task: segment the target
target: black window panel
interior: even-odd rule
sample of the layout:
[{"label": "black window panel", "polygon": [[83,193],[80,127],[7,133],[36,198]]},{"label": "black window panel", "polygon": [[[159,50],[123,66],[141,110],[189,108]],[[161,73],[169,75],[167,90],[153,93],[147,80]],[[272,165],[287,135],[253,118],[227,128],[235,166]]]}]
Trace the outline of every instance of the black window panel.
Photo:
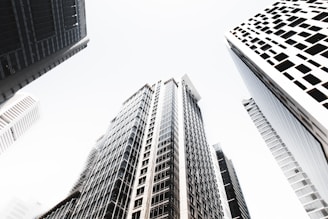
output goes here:
[{"label": "black window panel", "polygon": [[266,44],[260,48],[264,51],[272,47],[271,45],[267,44]]},{"label": "black window panel", "polygon": [[281,72],[285,71],[286,70],[295,65],[294,63],[288,60],[285,60],[285,61],[281,63],[274,67]]},{"label": "black window panel", "polygon": [[30,0],[31,9],[32,13],[34,28],[37,40],[41,40],[51,36],[55,34],[54,22],[53,18],[52,9],[52,5],[51,0]]},{"label": "black window panel", "polygon": [[321,102],[327,99],[327,96],[323,93],[317,89],[315,88],[307,92],[310,95],[316,100],[319,102]]},{"label": "black window panel", "polygon": [[304,56],[300,54],[297,54],[297,56],[304,60],[308,59]]},{"label": "black window panel", "polygon": [[295,45],[295,47],[301,50],[305,49],[307,46],[301,43],[299,43]]},{"label": "black window panel", "polygon": [[325,83],[321,85],[327,89],[328,89],[328,82]]},{"label": "black window panel", "polygon": [[275,29],[279,29],[286,25],[286,23],[282,23],[284,22],[280,23],[274,27],[273,28]]},{"label": "black window panel", "polygon": [[314,76],[315,75],[309,74],[303,77],[303,78],[310,83],[310,84],[315,85],[321,82],[321,80]]},{"label": "black window panel", "polygon": [[308,60],[308,62],[317,67],[321,66],[320,65],[320,64],[312,60]]},{"label": "black window panel", "polygon": [[291,16],[291,17],[286,20],[289,21],[293,21],[299,17],[293,16]]},{"label": "black window panel", "polygon": [[325,46],[321,44],[319,44],[319,43],[311,47],[304,51],[311,55],[315,55],[325,50],[326,48],[327,50],[327,46]]},{"label": "black window panel", "polygon": [[312,25],[309,29],[313,31],[318,31],[322,29],[321,27],[313,26]]},{"label": "black window panel", "polygon": [[278,61],[281,61],[289,57],[284,53],[281,53],[273,57]]},{"label": "black window panel", "polygon": [[324,106],[324,107],[328,109],[328,103],[326,103],[322,105]]},{"label": "black window panel", "polygon": [[306,86],[305,86],[301,83],[298,81],[294,81],[295,84],[303,90],[307,89],[306,88]]},{"label": "black window panel", "polygon": [[305,40],[306,41],[313,44],[325,38],[327,36],[319,33],[316,33],[316,34],[310,37]]},{"label": "black window panel", "polygon": [[301,27],[306,28],[310,26],[309,24],[304,23],[299,26]]},{"label": "black window panel", "polygon": [[260,56],[264,59],[270,58],[269,57],[269,55],[265,53],[264,53]]},{"label": "black window panel", "polygon": [[294,35],[295,34],[297,33],[294,31],[290,31],[286,33],[281,36],[282,38],[286,39]]},{"label": "black window panel", "polygon": [[297,8],[293,10],[292,9],[291,13],[296,13],[302,9]]},{"label": "black window panel", "polygon": [[327,12],[323,12],[319,14],[312,18],[312,19],[317,20],[321,20],[327,17],[328,17],[328,13]]},{"label": "black window panel", "polygon": [[0,51],[0,55],[19,48],[20,46],[20,42],[17,27],[15,18],[12,4],[10,0],[1,0],[0,3]]},{"label": "black window panel", "polygon": [[279,36],[280,35],[286,32],[283,30],[279,30],[274,33],[274,34]]},{"label": "black window panel", "polygon": [[324,52],[322,54],[320,54],[326,58],[328,58],[328,50]]},{"label": "black window panel", "polygon": [[288,44],[292,45],[296,43],[297,42],[291,39],[289,39],[285,42]]},{"label": "black window panel", "polygon": [[304,18],[300,18],[296,20],[288,25],[289,26],[294,27],[302,23],[307,19]]},{"label": "black window panel", "polygon": [[311,69],[303,64],[301,64],[295,67],[295,68],[301,72],[304,73],[310,72],[311,70]]},{"label": "black window panel", "polygon": [[286,72],[286,73],[283,74],[290,80],[293,80],[294,79],[291,75]]},{"label": "black window panel", "polygon": [[328,68],[326,67],[322,67],[321,69],[326,72],[328,73]]},{"label": "black window panel", "polygon": [[275,24],[279,24],[278,23],[282,22],[282,19],[278,19],[272,22]]},{"label": "black window panel", "polygon": [[302,31],[304,32],[299,33],[298,35],[302,36],[303,37],[307,37],[311,35],[312,34]]}]

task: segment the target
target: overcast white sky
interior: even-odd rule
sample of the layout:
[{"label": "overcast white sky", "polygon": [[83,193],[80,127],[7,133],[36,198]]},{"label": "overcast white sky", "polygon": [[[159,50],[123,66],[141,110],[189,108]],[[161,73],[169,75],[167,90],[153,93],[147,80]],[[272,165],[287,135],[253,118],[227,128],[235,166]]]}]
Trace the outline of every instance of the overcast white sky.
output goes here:
[{"label": "overcast white sky", "polygon": [[41,119],[18,141],[0,157],[0,209],[14,196],[29,200],[38,200],[46,210],[65,198],[82,169],[87,156],[96,141],[106,130],[111,119],[114,118],[124,100],[146,83],[150,84],[173,77],[179,79],[183,74],[187,73],[202,97],[199,103],[202,110],[209,144],[220,142],[225,153],[233,160],[251,215],[253,219],[273,219],[308,218],[304,211],[241,104],[241,100],[249,97],[225,44],[224,33],[271,4],[273,0],[231,0],[227,1],[211,0],[112,0],[90,0],[86,2],[89,43],[87,48],[24,88],[23,91],[30,93],[39,98],[41,107]]}]

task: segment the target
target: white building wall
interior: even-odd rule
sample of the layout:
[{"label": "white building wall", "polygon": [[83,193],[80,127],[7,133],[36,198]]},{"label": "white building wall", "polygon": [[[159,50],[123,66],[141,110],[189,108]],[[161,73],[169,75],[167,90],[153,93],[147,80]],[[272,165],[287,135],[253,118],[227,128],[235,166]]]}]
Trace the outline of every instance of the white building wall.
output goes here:
[{"label": "white building wall", "polygon": [[0,154],[2,153],[22,135],[39,117],[39,105],[38,101],[29,95],[21,93],[19,93],[2,105],[0,109]]}]

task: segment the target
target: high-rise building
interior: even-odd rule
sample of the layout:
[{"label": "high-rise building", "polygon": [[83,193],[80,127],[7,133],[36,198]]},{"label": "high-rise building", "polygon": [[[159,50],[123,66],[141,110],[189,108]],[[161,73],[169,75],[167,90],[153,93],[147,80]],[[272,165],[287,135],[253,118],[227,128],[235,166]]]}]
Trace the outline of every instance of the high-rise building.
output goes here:
[{"label": "high-rise building", "polygon": [[39,102],[35,99],[29,95],[22,93],[18,93],[5,103],[0,106],[0,154],[2,153],[22,135],[39,117]]},{"label": "high-rise building", "polygon": [[223,182],[224,188],[226,195],[232,219],[250,219],[250,217],[246,203],[239,182],[238,178],[233,165],[232,161],[227,158],[223,152],[219,144],[213,146],[215,150],[216,155],[216,159],[218,163],[219,169]]},{"label": "high-rise building", "polygon": [[92,152],[87,163],[88,169],[82,173],[73,194],[41,217],[42,218],[68,218],[72,219],[89,218],[100,218],[104,219],[125,218],[131,219],[146,218],[211,218],[216,219],[223,218],[223,213],[209,146],[206,141],[202,116],[198,103],[200,96],[186,75],[178,83],[173,78],[165,82],[161,81],[151,86],[145,85],[125,101],[119,113],[112,121],[110,127],[103,137],[97,143],[96,151]]},{"label": "high-rise building", "polygon": [[233,51],[251,68],[254,73],[270,90],[318,140],[321,144],[326,156],[328,157],[328,69],[327,63],[328,59],[328,36],[327,23],[328,19],[327,6],[327,1],[323,0],[300,0],[294,1],[280,0],[232,30],[227,35],[228,41]]},{"label": "high-rise building", "polygon": [[79,51],[87,46],[86,29],[85,6],[84,0],[35,0],[25,1],[1,0],[0,5],[1,22],[0,25],[1,32],[0,37],[0,103],[11,97],[15,92]]},{"label": "high-rise building", "polygon": [[0,218],[5,219],[36,219],[41,210],[41,205],[40,203],[33,200],[24,200],[17,198],[13,198],[5,207],[4,209],[1,209],[0,214]]},{"label": "high-rise building", "polygon": [[328,95],[327,54],[328,50],[327,25],[328,14],[327,9],[327,0],[298,0],[292,1],[280,0],[235,28],[225,35],[232,51],[231,55],[240,71],[240,73],[252,96],[270,124],[277,133],[316,189],[326,203],[328,202],[328,165],[327,161],[328,149]]},{"label": "high-rise building", "polygon": [[288,149],[288,148],[263,114],[253,99],[251,99],[242,101],[244,106],[264,140],[271,152],[287,179],[304,208],[310,218],[314,219],[321,218],[327,218],[328,214],[328,207],[327,203],[323,200],[313,184],[312,184],[311,180],[303,170],[295,159],[292,153]]}]

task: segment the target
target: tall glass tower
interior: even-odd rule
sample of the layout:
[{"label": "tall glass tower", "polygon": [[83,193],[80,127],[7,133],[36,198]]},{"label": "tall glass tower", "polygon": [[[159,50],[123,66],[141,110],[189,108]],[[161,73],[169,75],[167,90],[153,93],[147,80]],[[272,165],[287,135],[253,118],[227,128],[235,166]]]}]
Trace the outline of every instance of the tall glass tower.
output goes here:
[{"label": "tall glass tower", "polygon": [[0,11],[1,17],[0,28],[1,32],[0,37],[0,103],[11,97],[15,92],[65,60],[87,46],[86,29],[85,6],[84,0],[32,0],[26,1],[0,0]]},{"label": "tall glass tower", "polygon": [[183,76],[180,82],[171,79],[165,82],[161,81],[151,86],[145,85],[125,101],[119,114],[113,119],[107,132],[97,143],[96,149],[92,151],[87,163],[87,170],[82,173],[70,196],[39,218],[101,218],[105,219],[124,218],[132,219],[147,218],[166,218],[170,219],[187,218],[208,218],[217,219],[224,218],[216,179],[209,146],[206,140],[201,112],[197,103],[201,98],[187,76]]},{"label": "tall glass tower", "polygon": [[264,115],[286,146],[319,193],[324,201],[328,202],[328,119],[328,78],[327,71],[328,52],[327,23],[328,19],[327,6],[327,1],[323,0],[280,0],[233,29],[225,35],[231,50],[231,55],[252,96]]}]

